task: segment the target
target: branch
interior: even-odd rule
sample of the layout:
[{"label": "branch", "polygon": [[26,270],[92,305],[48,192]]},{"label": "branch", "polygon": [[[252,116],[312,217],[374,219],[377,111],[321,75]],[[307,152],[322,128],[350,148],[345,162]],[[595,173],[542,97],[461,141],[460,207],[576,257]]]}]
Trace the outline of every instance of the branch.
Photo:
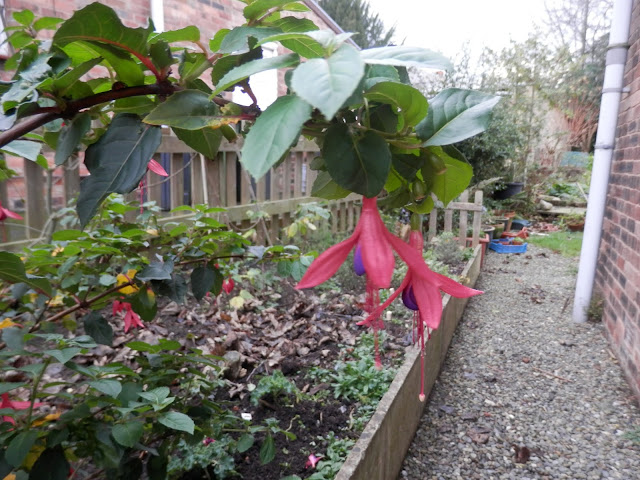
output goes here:
[{"label": "branch", "polygon": [[171,95],[182,88],[167,82],[164,83],[121,88],[99,93],[91,96],[68,102],[63,107],[45,107],[38,110],[32,115],[28,117],[23,121],[4,132],[0,133],[0,147],[43,125],[59,118],[71,119],[79,112],[100,104],[123,98],[146,95]]}]

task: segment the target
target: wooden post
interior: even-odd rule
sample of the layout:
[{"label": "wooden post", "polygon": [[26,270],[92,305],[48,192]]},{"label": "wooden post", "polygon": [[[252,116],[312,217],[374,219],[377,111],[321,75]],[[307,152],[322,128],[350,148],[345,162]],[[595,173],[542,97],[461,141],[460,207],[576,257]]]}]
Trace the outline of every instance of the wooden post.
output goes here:
[{"label": "wooden post", "polygon": [[225,190],[226,195],[225,206],[234,206],[238,204],[236,195],[237,177],[236,165],[237,161],[236,154],[233,152],[225,152],[226,185]]},{"label": "wooden post", "polygon": [[223,161],[220,153],[216,159],[206,159],[205,167],[207,183],[206,181],[208,193],[208,202],[209,206],[218,207],[222,205],[221,178],[221,169],[223,165]]},{"label": "wooden post", "polygon": [[474,211],[473,216],[472,226],[473,230],[472,241],[472,247],[474,248],[478,245],[479,241],[479,236],[481,228],[482,207],[483,203],[483,190],[478,190],[475,192],[474,203],[480,209]]},{"label": "wooden post", "polygon": [[202,204],[205,203],[206,172],[205,158],[203,154],[195,154],[191,163],[190,175],[191,179],[191,201],[192,205]]},{"label": "wooden post", "polygon": [[[466,209],[462,208],[460,209],[459,228],[459,232],[458,236],[459,240],[459,244],[463,247],[467,246],[466,245],[467,231],[468,212]],[[459,202],[464,203],[468,203],[469,192],[466,190],[459,196]]]},{"label": "wooden post", "polygon": [[47,217],[44,192],[44,180],[42,168],[34,162],[24,158],[24,173],[26,193],[26,214],[27,238],[35,238],[40,237]]},{"label": "wooden post", "polygon": [[302,152],[296,152],[294,157],[292,159],[295,166],[294,182],[293,189],[293,194],[294,198],[298,198],[302,196],[302,178],[304,157]]}]

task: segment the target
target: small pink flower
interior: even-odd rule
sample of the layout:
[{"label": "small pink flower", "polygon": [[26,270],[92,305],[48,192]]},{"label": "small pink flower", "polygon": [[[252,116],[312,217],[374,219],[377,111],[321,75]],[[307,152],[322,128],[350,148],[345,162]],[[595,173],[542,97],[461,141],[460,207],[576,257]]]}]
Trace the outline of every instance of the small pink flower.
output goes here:
[{"label": "small pink flower", "polygon": [[233,279],[229,278],[224,280],[222,284],[222,288],[225,292],[226,294],[230,294],[233,289],[234,289],[235,283]]},{"label": "small pink flower", "polygon": [[[2,401],[0,404],[0,409],[6,409],[21,410],[28,409],[31,403],[30,401],[14,401],[10,400],[7,393],[1,394]],[[15,421],[12,417],[8,416],[3,416],[2,419],[5,422],[15,425]],[[43,403],[39,402],[34,402],[33,407],[35,408],[44,405]]]},{"label": "small pink flower", "polygon": [[131,304],[127,302],[123,302],[116,300],[113,302],[112,309],[113,315],[116,315],[124,310],[125,311],[124,320],[124,331],[126,334],[131,327],[135,327],[144,328],[144,325],[141,320],[139,315],[133,311]]},{"label": "small pink flower", "polygon": [[205,437],[202,442],[203,445],[207,446],[215,442],[216,440],[213,438],[209,437]]},{"label": "small pink flower", "polygon": [[307,461],[305,465],[305,468],[316,468],[317,463],[324,457],[318,456],[314,454],[310,454]]},{"label": "small pink flower", "polygon": [[3,207],[1,201],[0,203],[0,222],[4,221],[7,218],[11,218],[19,220],[23,220],[22,216]]}]

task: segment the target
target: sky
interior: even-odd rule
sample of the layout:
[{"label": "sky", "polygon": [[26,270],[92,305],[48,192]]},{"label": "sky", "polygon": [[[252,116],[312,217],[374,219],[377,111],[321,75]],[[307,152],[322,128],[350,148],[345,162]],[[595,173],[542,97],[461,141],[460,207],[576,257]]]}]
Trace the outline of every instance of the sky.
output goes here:
[{"label": "sky", "polygon": [[410,46],[418,46],[441,52],[452,59],[468,39],[473,52],[479,52],[484,45],[498,50],[509,44],[510,39],[520,41],[526,39],[528,33],[533,31],[534,22],[540,23],[546,17],[543,0],[368,0],[372,11],[378,14],[388,28],[396,26],[395,42]]}]

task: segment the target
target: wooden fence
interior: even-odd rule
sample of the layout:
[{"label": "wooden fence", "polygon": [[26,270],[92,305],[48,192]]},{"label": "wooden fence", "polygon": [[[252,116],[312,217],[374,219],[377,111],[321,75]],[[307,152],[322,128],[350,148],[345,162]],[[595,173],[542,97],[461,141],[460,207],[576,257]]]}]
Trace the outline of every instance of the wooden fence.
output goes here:
[{"label": "wooden fence", "polygon": [[[280,238],[283,228],[290,224],[292,216],[300,203],[314,201],[310,194],[317,172],[310,169],[310,163],[319,149],[315,144],[306,140],[299,142],[284,161],[256,182],[240,165],[239,157],[242,146],[242,138],[234,143],[223,142],[216,160],[208,159],[189,148],[175,137],[166,135],[154,159],[170,174],[166,179],[148,171],[144,199],[156,201],[164,212],[162,221],[178,221],[190,217],[182,213],[170,214],[171,209],[183,205],[206,204],[227,209],[221,218],[241,228],[251,228],[251,211],[265,212],[268,216],[255,225],[260,241],[274,242]],[[23,182],[23,210],[19,211],[25,218],[24,222],[5,220],[5,242],[2,249],[18,248],[45,239],[53,227],[52,220],[57,210],[78,194],[80,182],[79,162],[47,172],[29,160],[24,160],[23,177],[16,180]],[[330,202],[331,218],[328,227],[333,232],[349,230],[354,227],[359,209],[356,205],[357,195],[351,195],[343,199]],[[6,182],[0,182],[0,200],[4,206],[10,207]],[[139,198],[139,191],[129,195],[132,200]]]},{"label": "wooden fence", "polygon": [[[234,143],[223,142],[215,162],[208,159],[189,148],[175,137],[166,135],[155,157],[170,175],[166,179],[148,171],[146,182],[145,200],[155,200],[165,213],[161,221],[180,221],[191,216],[180,213],[170,214],[170,210],[182,205],[206,204],[227,209],[220,217],[238,228],[255,228],[260,242],[275,243],[280,239],[284,228],[290,224],[299,204],[315,200],[310,195],[317,172],[310,169],[310,164],[318,150],[315,144],[306,140],[299,142],[284,161],[256,182],[240,165],[239,157],[242,146],[242,138]],[[2,245],[2,249],[16,249],[31,243],[44,240],[54,226],[56,199],[59,207],[63,206],[78,194],[80,182],[79,161],[47,172],[29,160],[24,160],[24,212],[25,222],[18,222],[8,219],[5,223],[7,241]],[[458,231],[467,233],[470,213],[472,230],[470,241],[474,247],[478,244],[482,210],[482,191],[476,191],[473,203],[469,202],[469,194],[467,190],[455,201],[450,203],[444,211],[444,232],[453,231],[454,210],[459,223]],[[331,217],[326,227],[333,232],[353,230],[359,214],[358,195],[351,195],[343,199],[329,202]],[[438,232],[438,208],[430,214],[427,238],[432,239]],[[0,200],[4,206],[9,207],[6,182],[0,182]],[[251,211],[267,213],[266,218],[252,223]],[[467,244],[467,236],[463,234],[458,237],[462,245]],[[134,200],[140,197],[135,191],[129,197]]]}]

